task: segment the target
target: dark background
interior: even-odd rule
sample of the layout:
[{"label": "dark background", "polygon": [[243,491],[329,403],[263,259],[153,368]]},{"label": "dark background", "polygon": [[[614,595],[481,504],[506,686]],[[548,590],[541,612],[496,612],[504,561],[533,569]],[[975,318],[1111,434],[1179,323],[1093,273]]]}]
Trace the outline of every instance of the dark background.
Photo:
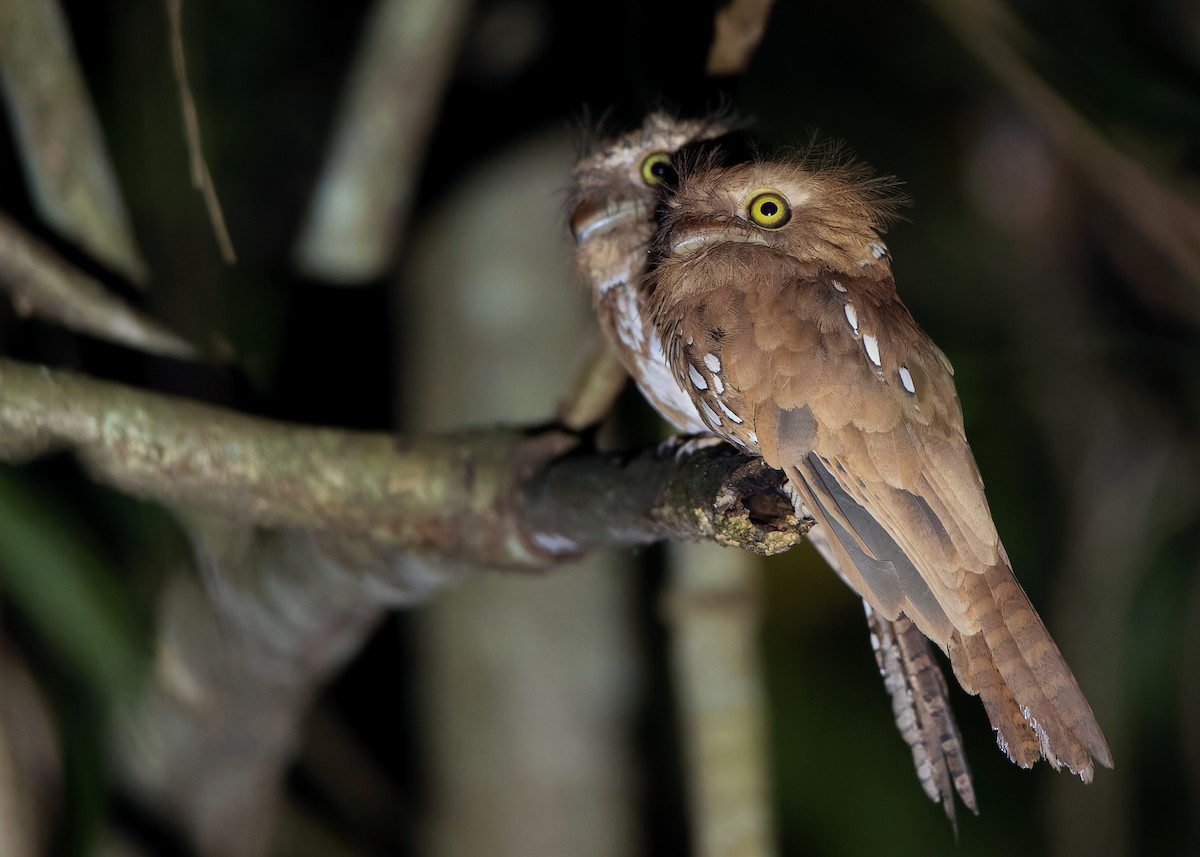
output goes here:
[{"label": "dark background", "polygon": [[[923,3],[779,3],[749,72],[739,81],[704,78],[712,15],[697,4],[479,2],[433,134],[411,221],[414,229],[474,168],[534,133],[570,125],[586,104],[632,126],[655,103],[698,111],[728,93],[767,145],[804,142],[812,128],[842,140],[879,171],[901,177],[914,204],[888,234],[899,290],[915,316],[953,361],[969,433],[1014,567],[1090,696],[1117,763],[1086,788],[1063,773],[1017,770],[996,751],[981,705],[953,692],[983,814],[960,819],[958,848],[940,811],[921,795],[876,677],[857,603],[806,548],[765,564],[764,637],[780,853],[857,854],[890,847],[901,853],[1073,853],[1200,854],[1200,591],[1196,477],[1200,280],[1166,261],[1073,153],[978,63],[963,42]],[[402,273],[361,289],[337,289],[298,276],[288,262],[368,4],[225,0],[185,3],[188,62],[212,172],[241,258],[233,269],[221,265],[200,199],[191,188],[162,7],[139,0],[72,0],[64,5],[153,280],[144,296],[54,237],[34,219],[8,131],[0,131],[0,206],[108,284],[196,342],[227,342],[236,358],[228,367],[197,367],[140,355],[0,310],[0,339],[7,354],[290,420],[378,430],[405,427],[404,377],[438,367],[403,364],[395,308],[410,300]],[[1200,160],[1200,16],[1193,3],[1022,3],[1013,7],[1030,34],[1029,65],[1088,124],[1167,191],[1195,201]],[[167,514],[91,486],[68,460],[0,473],[0,515],[24,509],[33,537],[68,542],[91,559],[75,597],[93,601],[132,652],[149,651],[153,597],[164,570],[188,551]],[[168,853],[178,844],[108,782],[99,720],[105,710],[105,684],[5,595],[3,633],[32,664],[57,716],[68,776],[57,850],[82,851],[103,823],[115,822]],[[324,700],[378,754],[415,819],[423,807],[421,751],[403,659],[413,660],[410,617],[392,618]],[[641,705],[646,853],[683,853],[687,836],[669,682],[650,682]],[[341,810],[299,760],[288,782],[313,812],[337,819]],[[664,635],[653,608],[641,608],[642,643],[651,674],[665,674]],[[631,395],[622,400],[629,443],[650,442],[657,431],[646,409]],[[643,605],[651,605],[662,579],[654,551],[639,556]],[[410,853],[413,841],[371,842],[369,853]],[[538,341],[533,328],[513,349]]]}]

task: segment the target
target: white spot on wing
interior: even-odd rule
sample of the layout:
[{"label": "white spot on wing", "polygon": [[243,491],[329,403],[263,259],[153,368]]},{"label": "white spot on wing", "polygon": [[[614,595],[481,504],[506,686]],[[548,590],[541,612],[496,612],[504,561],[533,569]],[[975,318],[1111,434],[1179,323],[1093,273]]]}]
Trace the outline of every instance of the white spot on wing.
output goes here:
[{"label": "white spot on wing", "polygon": [[876,259],[880,259],[886,256],[888,251],[885,245],[880,242],[873,242],[868,245],[873,257]]},{"label": "white spot on wing", "polygon": [[720,375],[715,373],[712,377],[713,386],[715,391],[718,395],[722,395],[724,392],[724,384]]},{"label": "white spot on wing", "polygon": [[693,337],[689,335],[686,339],[686,344],[691,347],[694,343]]},{"label": "white spot on wing", "polygon": [[704,415],[708,417],[711,423],[717,426],[723,425],[723,421],[721,419],[705,401],[701,400],[700,403],[700,407]]},{"label": "white spot on wing", "polygon": [[700,390],[706,390],[708,385],[703,376],[693,365],[689,364],[688,367],[688,373],[691,381],[696,388]]},{"label": "white spot on wing", "polygon": [[831,284],[833,288],[839,292],[846,293],[847,289],[837,280],[830,280]]},{"label": "white spot on wing", "polygon": [[910,393],[915,393],[915,386],[910,372],[907,367],[901,366],[899,370],[899,375],[905,389]]},{"label": "white spot on wing", "polygon": [[849,304],[845,304],[845,314],[847,321],[850,325],[856,337],[859,333],[857,312],[853,305]]},{"label": "white spot on wing", "polygon": [[740,424],[744,421],[722,401],[718,399],[717,401],[717,405],[726,416],[735,423]]},{"label": "white spot on wing", "polygon": [[721,371],[721,363],[719,358],[715,354],[709,353],[704,355],[704,362],[707,368],[713,373],[717,373]]},{"label": "white spot on wing", "polygon": [[876,337],[869,335],[863,335],[863,341],[864,347],[869,358],[876,367],[881,367],[880,351]]},{"label": "white spot on wing", "polygon": [[748,437],[751,443],[756,444],[758,443],[758,438],[756,432],[752,431],[748,433]]}]

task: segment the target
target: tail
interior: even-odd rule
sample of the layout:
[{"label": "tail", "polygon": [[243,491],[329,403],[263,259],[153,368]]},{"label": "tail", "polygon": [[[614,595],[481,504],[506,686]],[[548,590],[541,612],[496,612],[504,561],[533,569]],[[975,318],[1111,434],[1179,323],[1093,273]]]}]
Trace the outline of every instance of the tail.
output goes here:
[{"label": "tail", "polygon": [[893,711],[899,731],[911,750],[919,781],[930,799],[940,803],[952,824],[956,823],[953,793],[957,792],[961,800],[974,814],[979,812],[971,778],[954,716],[949,706],[946,680],[932,653],[930,642],[908,618],[902,615],[893,623],[876,613],[864,600],[865,608],[877,662],[886,687],[891,695]]},{"label": "tail", "polygon": [[[863,603],[877,664],[891,698],[893,713],[899,732],[911,751],[915,769],[922,788],[931,800],[941,804],[952,824],[956,824],[954,792],[972,812],[978,814],[978,807],[960,736],[948,699],[948,686],[942,671],[934,657],[931,643],[903,613],[893,623],[875,610],[865,599]],[[836,572],[849,584],[822,529],[819,525],[808,532],[809,541]]]},{"label": "tail", "polygon": [[1087,783],[1093,779],[1095,762],[1112,768],[1112,756],[1090,706],[1055,643],[1014,576],[1002,546],[997,563],[983,572],[961,571],[957,589],[978,632],[968,635],[950,621],[920,572],[872,516],[830,480],[820,483],[830,493],[817,495],[801,470],[790,481],[799,515],[809,509],[833,538],[827,540],[824,552],[841,575],[882,618],[897,621],[906,617],[948,652],[956,676],[966,691],[980,696],[996,733],[999,745],[1012,761],[1026,768],[1044,756],[1057,771],[1064,765]]},{"label": "tail", "polygon": [[1054,641],[1009,567],[1006,555],[1001,551],[1001,562],[981,574],[966,574],[964,583],[981,631],[968,637],[954,630],[947,647],[956,677],[968,692],[979,695],[997,735],[998,744],[1013,762],[1027,768],[1044,756],[1057,771],[1064,765],[1086,783],[1093,779],[1095,762],[1112,768],[1112,756],[1090,706]]}]

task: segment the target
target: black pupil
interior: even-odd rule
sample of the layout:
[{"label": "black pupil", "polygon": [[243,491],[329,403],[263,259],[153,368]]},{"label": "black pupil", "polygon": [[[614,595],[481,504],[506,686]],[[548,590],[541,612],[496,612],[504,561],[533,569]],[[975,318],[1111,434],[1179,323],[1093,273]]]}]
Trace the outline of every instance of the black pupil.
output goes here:
[{"label": "black pupil", "polygon": [[778,212],[779,208],[776,202],[769,201],[764,201],[760,206],[760,213],[765,217],[774,217]]},{"label": "black pupil", "polygon": [[669,166],[669,162],[665,160],[659,160],[652,163],[650,167],[651,174],[659,178],[663,178],[668,174]]}]

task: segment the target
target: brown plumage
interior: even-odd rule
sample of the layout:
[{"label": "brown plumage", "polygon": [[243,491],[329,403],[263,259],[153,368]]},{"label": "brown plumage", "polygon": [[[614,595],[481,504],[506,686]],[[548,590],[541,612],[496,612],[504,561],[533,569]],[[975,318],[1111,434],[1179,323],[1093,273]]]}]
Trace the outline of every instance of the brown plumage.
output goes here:
[{"label": "brown plumage", "polygon": [[[650,403],[679,430],[692,434],[710,432],[689,393],[679,384],[668,365],[644,298],[637,288],[647,266],[648,248],[656,227],[654,214],[665,177],[674,172],[664,169],[662,177],[648,169],[687,144],[720,136],[728,130],[728,123],[719,117],[702,121],[678,120],[657,112],[648,116],[642,128],[600,145],[576,165],[570,212],[577,270],[590,289],[601,326],[620,359]],[[903,616],[897,624],[885,618],[864,602],[877,662],[892,700],[898,728],[911,750],[918,776],[930,799],[941,802],[950,820],[954,820],[954,791],[973,812],[978,809],[955,723],[946,696],[946,682],[926,640]],[[838,565],[840,561],[818,524],[807,536],[824,558],[850,583]]]},{"label": "brown plumage", "polygon": [[953,794],[956,790],[970,810],[978,812],[969,771],[961,747],[961,739],[948,700],[948,689],[943,673],[933,657],[929,641],[908,618],[902,615],[893,622],[879,616],[865,600],[864,605],[879,669],[893,702],[893,714],[902,736],[910,747],[919,780],[930,799],[940,801],[948,817],[954,822]]},{"label": "brown plumage", "polygon": [[981,697],[1002,748],[1014,762],[1027,767],[1042,757],[1091,781],[1095,761],[1111,767],[1109,749],[1082,691],[1015,577],[993,524],[978,471],[966,439],[949,361],[916,324],[896,293],[887,252],[879,238],[886,210],[886,185],[870,181],[855,167],[755,162],[727,168],[697,168],[685,176],[666,202],[653,271],[643,285],[670,363],[710,429],[787,473],[798,511],[824,526],[837,568],[877,615],[893,622],[900,641],[906,619],[946,651],[963,688]]}]

